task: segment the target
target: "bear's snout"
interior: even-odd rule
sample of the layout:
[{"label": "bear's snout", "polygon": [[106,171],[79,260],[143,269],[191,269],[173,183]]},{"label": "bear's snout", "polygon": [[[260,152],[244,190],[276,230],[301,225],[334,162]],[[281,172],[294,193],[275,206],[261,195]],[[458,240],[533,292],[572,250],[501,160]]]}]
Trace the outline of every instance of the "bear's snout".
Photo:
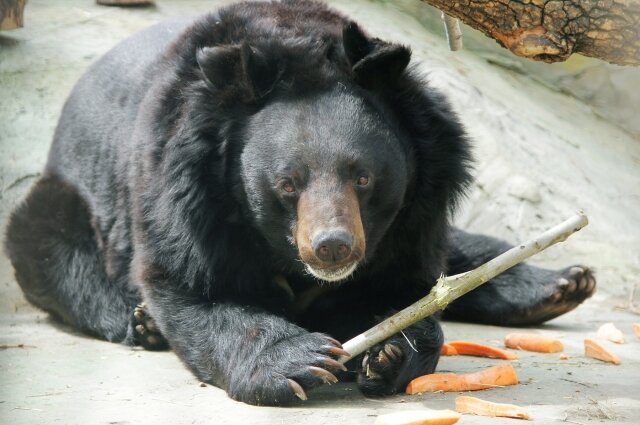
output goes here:
[{"label": "bear's snout", "polygon": [[304,263],[308,272],[320,279],[327,281],[340,281],[351,275],[365,255],[365,236],[361,218],[359,201],[353,187],[346,185],[339,189],[332,187],[315,187],[301,193],[298,203],[297,214],[297,223],[294,234],[300,258]]},{"label": "bear's snout", "polygon": [[350,255],[352,250],[353,236],[348,232],[343,229],[333,229],[328,231],[322,232],[314,237],[311,242],[311,245],[316,256],[321,262],[331,264],[344,260]]}]

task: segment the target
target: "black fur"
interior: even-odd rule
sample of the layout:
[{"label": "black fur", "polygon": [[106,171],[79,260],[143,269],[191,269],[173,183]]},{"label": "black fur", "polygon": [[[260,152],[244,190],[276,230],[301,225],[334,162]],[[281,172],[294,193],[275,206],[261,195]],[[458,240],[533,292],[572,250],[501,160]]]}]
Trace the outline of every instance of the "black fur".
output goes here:
[{"label": "black fur", "polygon": [[[76,327],[101,338],[154,348],[167,342],[199,379],[222,387],[232,398],[254,404],[286,404],[338,373],[339,344],[327,335],[343,341],[369,328],[377,319],[422,297],[447,267],[449,217],[470,179],[470,153],[463,130],[445,100],[407,67],[410,49],[367,36],[354,22],[311,0],[245,3],[229,6],[193,22],[173,21],[155,26],[123,42],[94,65],[76,85],[63,110],[43,177],[10,219],[6,244],[18,281],[30,301]],[[367,248],[358,269],[343,284],[323,286],[305,270],[291,236],[297,222],[296,197],[279,189],[280,178],[290,179],[302,191],[323,184],[328,193],[343,186],[364,169],[373,179],[366,188],[355,187]],[[374,348],[354,363],[362,390],[372,396],[401,391],[411,378],[434,371],[442,341],[440,326],[430,317]],[[518,309],[490,296],[479,297],[479,318],[452,309],[450,317],[492,323],[492,312],[501,309],[496,324],[542,320],[531,307],[549,305],[538,292],[525,288]],[[483,254],[483,236],[473,240],[475,253],[457,252],[449,259],[456,269],[468,268]],[[557,288],[558,273],[524,267],[528,286],[544,279],[550,289]],[[593,291],[593,278],[579,293],[582,299]],[[462,302],[473,305],[475,298],[469,294]],[[501,292],[505,285],[485,286]]]}]

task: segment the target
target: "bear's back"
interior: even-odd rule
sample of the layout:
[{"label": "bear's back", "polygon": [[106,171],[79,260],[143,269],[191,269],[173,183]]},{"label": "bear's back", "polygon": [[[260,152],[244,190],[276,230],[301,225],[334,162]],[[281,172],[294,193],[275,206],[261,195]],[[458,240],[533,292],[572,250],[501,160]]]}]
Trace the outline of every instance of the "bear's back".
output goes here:
[{"label": "bear's back", "polygon": [[131,136],[140,104],[154,80],[164,53],[169,45],[192,23],[192,19],[185,18],[166,21],[144,30],[121,42],[90,67],[74,87],[64,106],[54,137],[45,173],[53,173],[73,184],[90,200],[95,193],[108,192],[114,178],[118,149],[116,145],[126,143]]}]

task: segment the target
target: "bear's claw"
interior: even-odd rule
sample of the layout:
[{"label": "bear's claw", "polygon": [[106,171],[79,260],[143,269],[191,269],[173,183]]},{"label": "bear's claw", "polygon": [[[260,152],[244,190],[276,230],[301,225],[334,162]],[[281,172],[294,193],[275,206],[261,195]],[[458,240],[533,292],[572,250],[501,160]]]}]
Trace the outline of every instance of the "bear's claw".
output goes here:
[{"label": "bear's claw", "polygon": [[[332,344],[337,347],[342,348],[342,344],[337,340],[336,339],[329,336],[325,336],[326,339]],[[347,355],[349,355],[348,352]]]},{"label": "bear's claw", "polygon": [[328,371],[319,367],[314,366],[310,366],[309,369],[312,375],[319,377],[325,384],[333,384],[337,382],[338,382],[338,379],[335,375]]},{"label": "bear's claw", "polygon": [[339,357],[343,356],[348,357],[350,354],[339,346],[324,346],[325,350],[334,355]]},{"label": "bear's claw", "polygon": [[385,344],[384,348],[384,352],[390,357],[394,360],[395,360],[402,356],[403,354],[401,349],[395,345],[391,344]]},{"label": "bear's claw", "polygon": [[307,400],[307,396],[303,388],[297,382],[293,380],[288,378],[287,380],[291,389],[295,395],[297,397],[302,400]]},{"label": "bear's claw", "polygon": [[338,369],[346,372],[348,369],[342,364],[334,359],[327,356],[322,355],[318,357],[318,361],[326,366],[330,368]]}]

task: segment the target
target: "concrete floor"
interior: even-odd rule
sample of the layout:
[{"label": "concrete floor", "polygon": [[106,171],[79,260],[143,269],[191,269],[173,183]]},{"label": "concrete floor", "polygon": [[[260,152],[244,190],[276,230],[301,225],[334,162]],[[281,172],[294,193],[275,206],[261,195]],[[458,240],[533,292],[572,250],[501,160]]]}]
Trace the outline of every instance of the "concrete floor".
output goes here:
[{"label": "concrete floor", "polygon": [[[588,106],[538,84],[536,79],[492,66],[473,52],[450,53],[439,35],[426,30],[420,21],[387,2],[343,1],[330,2],[363,23],[377,35],[409,44],[433,83],[450,96],[474,140],[478,162],[477,183],[458,219],[459,224],[516,242],[532,236],[583,207],[591,217],[592,224],[569,241],[539,256],[537,263],[553,267],[581,261],[598,269],[599,293],[575,311],[544,325],[538,331],[563,339],[569,360],[560,361],[558,354],[521,353],[515,365],[521,385],[478,392],[473,395],[492,401],[513,403],[529,407],[536,424],[640,423],[640,340],[632,335],[631,323],[640,321],[629,302],[640,303],[629,296],[640,270],[640,145],[635,137],[594,116]],[[372,424],[376,415],[404,409],[429,408],[452,408],[457,393],[399,396],[378,400],[364,399],[353,385],[339,384],[312,391],[309,401],[290,408],[257,408],[232,401],[218,388],[200,385],[172,353],[148,352],[86,338],[52,321],[25,302],[15,282],[11,266],[4,255],[0,255],[0,424],[140,424],[145,423],[208,424],[326,424],[331,423]],[[27,4],[25,28],[0,35],[0,229],[4,229],[8,212],[22,198],[42,168],[60,108],[75,81],[93,60],[127,35],[169,16],[197,14],[226,2],[197,0],[161,1],[154,8],[101,8],[89,0],[32,0]],[[613,321],[626,335],[628,343],[611,348],[623,359],[619,367],[582,357],[582,339],[593,334],[602,323]],[[499,345],[509,329],[484,326],[444,323],[447,340],[464,339]],[[464,372],[495,364],[495,360],[462,357],[442,359],[439,370]],[[514,420],[464,416],[460,424],[507,424]]]}]

